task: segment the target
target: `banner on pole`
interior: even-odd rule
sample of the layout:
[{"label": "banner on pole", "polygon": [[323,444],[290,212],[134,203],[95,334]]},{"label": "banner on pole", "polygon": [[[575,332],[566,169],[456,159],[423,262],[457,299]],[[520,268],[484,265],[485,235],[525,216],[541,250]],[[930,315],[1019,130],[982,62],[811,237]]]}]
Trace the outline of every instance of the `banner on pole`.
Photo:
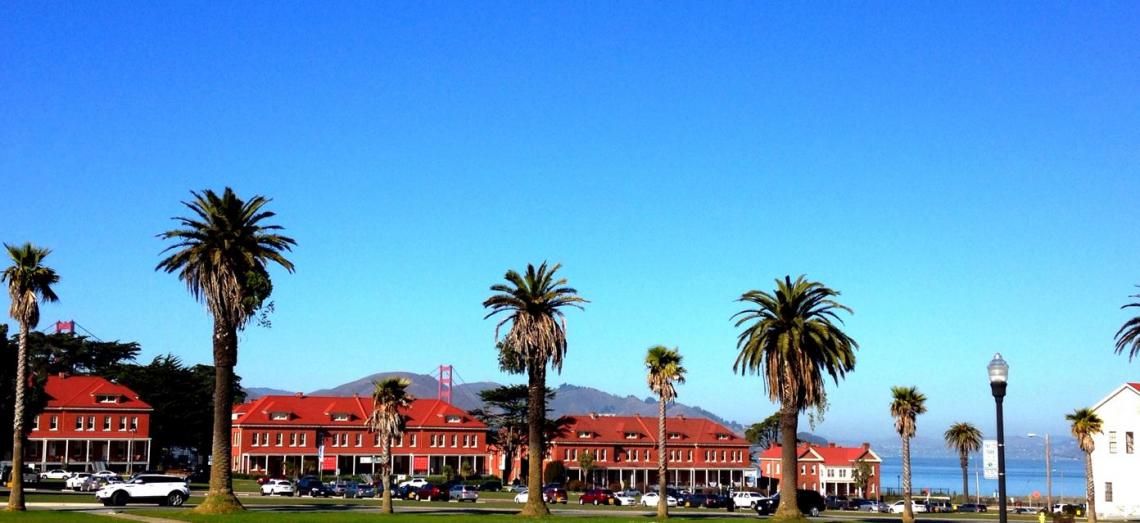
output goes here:
[{"label": "banner on pole", "polygon": [[990,480],[994,480],[998,479],[998,445],[996,440],[983,440],[983,466],[985,479]]}]

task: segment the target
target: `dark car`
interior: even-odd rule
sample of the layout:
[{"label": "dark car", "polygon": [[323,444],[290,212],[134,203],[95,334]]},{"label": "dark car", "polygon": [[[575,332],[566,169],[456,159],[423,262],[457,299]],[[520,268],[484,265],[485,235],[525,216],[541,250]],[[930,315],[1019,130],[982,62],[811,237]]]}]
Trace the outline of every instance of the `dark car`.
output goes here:
[{"label": "dark car", "polygon": [[987,507],[983,504],[968,503],[964,503],[957,506],[957,512],[987,512]]},{"label": "dark car", "polygon": [[827,496],[825,499],[825,503],[826,509],[831,510],[839,510],[843,509],[847,506],[848,502],[848,498],[845,496]]},{"label": "dark car", "polygon": [[478,487],[478,491],[498,491],[502,489],[502,485],[501,482],[493,480],[482,482]]},{"label": "dark car", "polygon": [[678,506],[689,508],[720,508],[724,507],[727,501],[727,497],[722,496],[710,493],[689,493],[681,496],[678,502]]},{"label": "dark car", "polygon": [[543,490],[543,496],[546,503],[560,503],[567,504],[569,496],[567,492],[564,488],[558,487],[548,487]]},{"label": "dark car", "polygon": [[727,495],[721,494],[708,494],[705,499],[704,508],[724,508],[732,501]]},{"label": "dark car", "polygon": [[614,494],[611,490],[605,489],[591,489],[584,492],[579,499],[579,504],[608,505],[614,503]]},{"label": "dark car", "polygon": [[841,510],[848,510],[853,511],[858,510],[858,507],[868,501],[861,498],[850,498],[844,506],[840,507]]},{"label": "dark car", "polygon": [[297,481],[296,486],[297,496],[329,497],[331,492],[324,483],[314,476],[304,476]]},{"label": "dark car", "polygon": [[432,501],[449,501],[449,494],[448,490],[429,483],[421,487],[415,491],[413,499]]},{"label": "dark car", "polygon": [[419,488],[412,485],[404,485],[402,486],[393,486],[391,490],[393,499],[415,499],[414,495]]},{"label": "dark car", "polygon": [[[796,494],[798,508],[802,513],[812,516],[817,516],[827,509],[823,496],[817,492],[812,490],[803,490],[797,489]],[[780,493],[768,498],[757,502],[755,508],[758,514],[762,515],[774,513],[780,502]]]}]

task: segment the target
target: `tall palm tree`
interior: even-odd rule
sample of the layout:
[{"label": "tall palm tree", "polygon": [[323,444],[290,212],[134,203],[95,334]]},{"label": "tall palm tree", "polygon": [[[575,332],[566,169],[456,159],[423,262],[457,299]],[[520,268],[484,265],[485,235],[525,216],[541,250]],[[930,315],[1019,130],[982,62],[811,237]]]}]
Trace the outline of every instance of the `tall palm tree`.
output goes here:
[{"label": "tall palm tree", "polygon": [[412,382],[406,378],[390,377],[374,383],[373,398],[373,410],[367,422],[369,429],[378,432],[382,446],[381,466],[383,491],[382,498],[382,513],[393,513],[393,508],[390,488],[392,465],[391,450],[392,440],[404,433],[406,418],[401,412],[412,405],[414,398],[406,389]]},{"label": "tall palm tree", "polygon": [[958,422],[953,424],[945,431],[944,436],[947,447],[958,452],[962,471],[963,495],[968,501],[968,473],[969,455],[979,450],[982,444],[982,434],[980,430],[968,422]]},{"label": "tall palm tree", "polygon": [[[566,307],[583,308],[581,304],[589,302],[578,295],[576,290],[567,286],[567,279],[554,277],[561,264],[548,267],[545,261],[537,269],[529,263],[524,275],[509,269],[504,276],[507,283],[494,284],[489,289],[495,293],[483,302],[483,306],[490,310],[485,319],[501,313],[507,315],[496,325],[495,336],[500,362],[510,362],[504,369],[528,373],[528,487],[531,494],[520,514],[531,516],[550,515],[541,495],[542,464],[545,447],[544,431],[546,411],[546,370],[547,364],[560,373],[567,346],[564,313]],[[502,327],[509,323],[510,327],[506,335],[500,339],[499,334]]]},{"label": "tall palm tree", "polygon": [[[1140,353],[1140,316],[1137,316],[1124,323],[1115,336],[1116,341],[1115,348],[1116,354],[1121,354],[1127,347],[1129,350],[1129,362]],[[1122,309],[1133,308],[1140,308],[1140,302],[1132,302],[1121,307]],[[1140,294],[1129,296],[1132,298],[1140,298]]]},{"label": "tall palm tree", "polygon": [[659,345],[649,348],[644,362],[648,370],[647,381],[650,390],[659,397],[658,455],[659,491],[663,497],[657,504],[657,513],[659,518],[668,518],[668,508],[664,498],[667,488],[666,433],[666,405],[676,399],[677,395],[674,383],[684,383],[686,370],[682,365],[682,357],[677,349],[672,349]]},{"label": "tall palm tree", "polygon": [[891,416],[895,418],[895,428],[902,440],[902,484],[904,499],[904,506],[903,519],[904,523],[912,523],[914,519],[911,490],[910,449],[910,439],[916,435],[916,420],[917,416],[926,412],[925,402],[927,398],[914,387],[893,386],[891,390],[893,399],[890,405]]},{"label": "tall palm tree", "polygon": [[43,260],[50,254],[51,250],[26,243],[19,246],[4,244],[13,265],[5,269],[1,279],[7,283],[11,300],[10,315],[19,325],[15,400],[13,425],[12,484],[7,507],[9,511],[26,511],[23,484],[25,397],[27,382],[27,333],[39,324],[39,301],[55,303],[58,299],[51,286],[59,281],[59,277],[53,269],[42,264]]},{"label": "tall palm tree", "polygon": [[1096,523],[1096,517],[1094,483],[1092,456],[1094,449],[1094,443],[1093,436],[1102,432],[1103,421],[1095,412],[1087,408],[1079,408],[1064,418],[1071,423],[1071,433],[1077,441],[1079,447],[1086,455],[1086,478],[1087,518],[1089,523]]},{"label": "tall palm tree", "polygon": [[237,361],[238,349],[237,334],[261,308],[273,290],[267,267],[269,263],[276,263],[291,273],[295,265],[283,256],[296,244],[293,239],[279,234],[281,226],[264,224],[276,214],[265,209],[270,199],[258,195],[244,201],[228,186],[220,196],[212,190],[192,192],[193,200],[183,203],[196,216],[172,218],[182,227],[158,235],[162,240],[174,240],[163,252],[170,254],[157,265],[156,270],[175,273],[196,300],[204,301],[213,319],[213,356],[215,368],[212,461],[209,489],[205,501],[195,510],[205,513],[220,513],[243,510],[232,489],[231,453],[231,424],[233,368]]},{"label": "tall palm tree", "polygon": [[798,414],[811,407],[821,408],[826,405],[825,372],[838,384],[839,379],[854,368],[857,343],[840,329],[839,311],[852,313],[851,309],[834,300],[840,293],[817,282],[807,281],[803,275],[793,282],[787,275],[783,281],[777,279],[774,294],[756,290],[745,292],[738,301],[748,302],[750,307],[734,315],[736,328],[749,323],[738,336],[737,346],[739,353],[733,367],[734,372],[750,372],[762,375],[769,399],[780,404],[780,437],[782,441],[782,459],[781,500],[776,515],[785,518],[802,518],[796,500],[797,470],[797,435]]}]

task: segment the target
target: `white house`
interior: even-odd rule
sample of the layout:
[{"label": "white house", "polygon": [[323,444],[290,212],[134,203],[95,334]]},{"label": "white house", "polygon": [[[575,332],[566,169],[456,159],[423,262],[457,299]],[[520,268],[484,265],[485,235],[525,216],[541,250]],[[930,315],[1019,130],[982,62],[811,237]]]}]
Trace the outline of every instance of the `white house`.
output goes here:
[{"label": "white house", "polygon": [[1098,517],[1118,519],[1134,519],[1140,517],[1140,455],[1137,451],[1135,439],[1140,432],[1140,383],[1126,383],[1117,388],[1094,406],[1093,411],[1103,420],[1103,432],[1094,437],[1095,448],[1092,456],[1096,510]]}]

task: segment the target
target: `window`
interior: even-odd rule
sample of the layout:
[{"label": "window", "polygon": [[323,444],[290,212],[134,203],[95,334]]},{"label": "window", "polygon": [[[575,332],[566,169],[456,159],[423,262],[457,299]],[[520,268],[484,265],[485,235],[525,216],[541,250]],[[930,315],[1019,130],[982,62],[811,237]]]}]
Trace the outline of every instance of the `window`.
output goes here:
[{"label": "window", "polygon": [[624,435],[625,439],[638,439],[638,434],[634,432],[626,432]]},{"label": "window", "polygon": [[234,431],[233,436],[231,444],[235,446],[240,446],[240,432]]},{"label": "window", "polygon": [[800,475],[805,475],[806,473],[806,465],[801,465]]},{"label": "window", "polygon": [[1109,503],[1113,502],[1113,486],[1112,482],[1105,482],[1104,496],[1105,502]]},{"label": "window", "polygon": [[79,415],[76,419],[76,426],[75,430],[78,431],[83,431],[84,429],[84,417]]},{"label": "window", "polygon": [[404,436],[402,433],[400,436],[396,438],[395,442],[395,446],[398,447],[403,447],[404,443]]},{"label": "window", "polygon": [[587,431],[578,431],[577,434],[578,438],[583,439],[588,439],[592,437],[592,433],[591,433]]},{"label": "window", "polygon": [[572,459],[570,457],[570,450],[568,449],[567,448],[564,452],[564,459],[568,460]]},{"label": "window", "polygon": [[358,433],[356,436],[356,447],[362,447],[363,445],[363,434]]},{"label": "window", "polygon": [[414,435],[411,435],[410,446],[414,448],[417,444],[417,439],[418,439],[416,434],[412,434]]},{"label": "window", "polygon": [[32,425],[31,430],[36,431],[40,430],[39,429],[39,416],[35,416],[32,420]]},{"label": "window", "polygon": [[730,435],[722,433],[718,433],[717,435],[717,439],[720,440],[726,440],[730,439]]},{"label": "window", "polygon": [[283,445],[283,433],[281,432],[277,432],[276,435],[275,439],[275,443],[277,447],[282,447]]},{"label": "window", "polygon": [[342,439],[341,444],[342,447],[348,447],[349,445],[349,434],[345,433],[341,435]]},{"label": "window", "polygon": [[119,421],[119,431],[124,433],[127,429],[127,417],[125,416],[120,416]]},{"label": "window", "polygon": [[600,452],[600,461],[607,461],[607,456],[608,450],[606,449],[601,449]]},{"label": "window", "polygon": [[1109,431],[1108,436],[1109,434],[1109,453],[1113,454],[1117,452],[1117,439],[1115,431]]},{"label": "window", "polygon": [[104,419],[103,430],[106,431],[111,431],[112,423],[112,417],[110,416],[105,416]]},{"label": "window", "polygon": [[644,456],[645,461],[650,461],[651,459],[651,457],[650,450],[645,450],[645,458]]},{"label": "window", "polygon": [[766,474],[771,475],[772,471],[771,463],[767,463],[769,464],[766,464]]},{"label": "window", "polygon": [[133,432],[137,432],[138,428],[138,417],[132,417],[131,424],[131,431]]},{"label": "window", "polygon": [[285,412],[273,412],[270,416],[270,420],[281,421],[285,421],[289,420],[289,413]]},{"label": "window", "polygon": [[681,434],[677,433],[669,433],[668,435],[668,439],[674,440],[681,439]]},{"label": "window", "polygon": [[828,468],[826,474],[827,477],[830,478],[834,477],[834,470],[830,468]]},{"label": "window", "polygon": [[478,435],[473,435],[472,438],[472,447],[477,447],[478,445]]},{"label": "window", "polygon": [[454,448],[458,446],[458,436],[456,435],[452,435],[451,442],[451,447]]},{"label": "window", "polygon": [[459,423],[463,420],[460,416],[456,415],[449,415],[444,418],[447,423],[451,423],[455,424]]},{"label": "window", "polygon": [[777,463],[776,466],[776,474],[781,474],[781,470],[780,472],[781,467],[781,463]]},{"label": "window", "polygon": [[95,431],[96,429],[96,420],[95,416],[89,416],[88,421],[88,428],[87,430],[91,431]]},{"label": "window", "polygon": [[290,437],[289,444],[290,447],[296,447],[297,443],[297,433],[293,432],[294,433],[290,433]]},{"label": "window", "polygon": [[336,433],[331,435],[332,442],[331,446],[335,447],[339,447],[339,437]]},{"label": "window", "polygon": [[432,447],[437,447],[437,435],[431,433],[430,437],[430,441],[429,446]]},{"label": "window", "polygon": [[350,415],[346,413],[335,413],[331,415],[333,421],[350,421]]},{"label": "window", "polygon": [[59,430],[58,429],[58,416],[53,415],[50,419],[50,430],[55,431]]},{"label": "window", "polygon": [[253,434],[252,432],[251,442],[251,446],[254,447],[258,447],[259,445],[259,434],[255,432]]},{"label": "window", "polygon": [[99,403],[118,403],[118,396],[112,395],[97,395],[95,400]]},{"label": "window", "polygon": [[688,453],[688,457],[687,461],[692,462],[693,460],[693,455],[692,450],[689,450]]},{"label": "window", "polygon": [[1125,432],[1125,454],[1134,454],[1134,441],[1133,432],[1129,431],[1130,432]]},{"label": "window", "polygon": [[301,433],[300,436],[300,445],[303,446],[307,446],[307,433]]}]

